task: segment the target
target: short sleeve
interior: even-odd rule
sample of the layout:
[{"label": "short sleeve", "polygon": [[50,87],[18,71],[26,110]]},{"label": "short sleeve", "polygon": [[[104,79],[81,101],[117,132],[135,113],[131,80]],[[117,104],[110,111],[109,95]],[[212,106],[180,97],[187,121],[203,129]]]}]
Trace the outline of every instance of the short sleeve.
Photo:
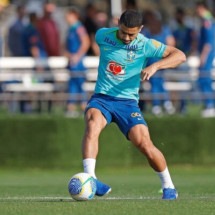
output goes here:
[{"label": "short sleeve", "polygon": [[166,45],[156,40],[152,39],[148,39],[143,47],[146,58],[147,57],[163,58],[162,57],[166,48]]}]

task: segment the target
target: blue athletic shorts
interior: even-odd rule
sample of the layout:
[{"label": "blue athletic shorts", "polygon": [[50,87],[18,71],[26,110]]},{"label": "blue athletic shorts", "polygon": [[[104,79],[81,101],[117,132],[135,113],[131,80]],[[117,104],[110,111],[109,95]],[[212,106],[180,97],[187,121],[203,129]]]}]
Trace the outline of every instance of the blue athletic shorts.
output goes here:
[{"label": "blue athletic shorts", "polygon": [[114,97],[102,94],[94,94],[89,101],[86,108],[86,111],[90,109],[91,108],[95,108],[101,111],[101,112],[104,116],[106,119],[108,124],[112,122],[116,123],[122,132],[127,138],[128,140],[128,133],[130,129],[134,126],[138,124],[143,124],[147,126],[147,124],[144,118],[136,100],[130,99],[126,99]]}]

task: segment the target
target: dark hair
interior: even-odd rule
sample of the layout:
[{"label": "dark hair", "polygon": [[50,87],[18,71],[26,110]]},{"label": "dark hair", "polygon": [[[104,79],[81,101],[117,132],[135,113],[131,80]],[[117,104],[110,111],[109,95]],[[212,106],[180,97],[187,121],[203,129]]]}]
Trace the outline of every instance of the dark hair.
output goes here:
[{"label": "dark hair", "polygon": [[185,15],[185,12],[183,8],[181,7],[177,7],[175,11],[176,13],[181,15]]},{"label": "dark hair", "polygon": [[197,1],[196,4],[196,6],[201,6],[207,8],[208,8],[208,7],[205,1]]},{"label": "dark hair", "polygon": [[37,19],[37,13],[35,12],[31,12],[28,14],[30,22],[32,23],[36,21]]},{"label": "dark hair", "polygon": [[119,24],[124,24],[126,27],[131,28],[136,27],[140,27],[142,24],[142,19],[143,21],[142,14],[135,10],[129,9],[131,10],[126,10],[126,11],[122,13],[121,18],[120,16]]},{"label": "dark hair", "polygon": [[72,6],[67,9],[67,13],[71,14],[75,14],[79,19],[80,15],[80,12],[78,8],[73,6]]}]

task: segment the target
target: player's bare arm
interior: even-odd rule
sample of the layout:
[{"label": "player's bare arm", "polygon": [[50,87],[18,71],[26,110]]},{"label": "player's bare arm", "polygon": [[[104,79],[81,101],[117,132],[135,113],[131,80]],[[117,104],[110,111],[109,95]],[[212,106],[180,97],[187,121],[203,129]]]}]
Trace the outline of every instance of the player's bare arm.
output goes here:
[{"label": "player's bare arm", "polygon": [[200,55],[200,66],[203,66],[205,63],[211,50],[211,45],[207,43],[203,46],[203,47],[202,51]]},{"label": "player's bare arm", "polygon": [[163,57],[161,60],[154,63],[142,70],[141,77],[142,80],[149,80],[151,76],[155,74],[158,70],[162,69],[173,68],[177,67],[177,66],[186,61],[186,57],[184,53],[178,49],[174,47],[168,45],[163,55]]}]

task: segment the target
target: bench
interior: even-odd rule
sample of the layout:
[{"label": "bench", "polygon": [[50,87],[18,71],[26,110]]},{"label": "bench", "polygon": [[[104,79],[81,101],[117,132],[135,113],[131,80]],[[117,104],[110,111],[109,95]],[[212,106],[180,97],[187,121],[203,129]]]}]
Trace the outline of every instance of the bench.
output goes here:
[{"label": "bench", "polygon": [[[22,93],[37,93],[37,99],[41,100],[66,101],[69,95],[65,91],[70,74],[66,67],[68,62],[67,58],[63,57],[50,57],[46,59],[34,59],[30,57],[2,57],[0,60],[0,82],[3,83],[2,90],[0,97],[0,101],[6,101],[16,97],[16,100],[23,99]],[[178,69],[170,70],[166,70],[165,75],[166,80],[165,87],[170,93],[174,93],[174,99],[179,99],[184,95],[180,92],[186,92],[192,96],[193,82],[194,84],[198,77],[198,71],[197,69],[199,61],[198,57],[194,56],[188,58],[186,64],[181,65]],[[84,85],[84,89],[90,94],[93,92],[97,75],[97,69],[99,61],[99,57],[87,56],[84,60],[84,64],[88,70],[86,77],[87,81]],[[151,99],[150,89],[150,85],[148,82],[144,82],[143,87],[145,98],[143,95],[141,98]],[[41,72],[38,72],[33,69],[37,67],[48,68]],[[26,94],[25,98],[29,100],[35,99],[30,95]],[[45,82],[38,82],[33,80],[43,79]],[[215,81],[215,72],[213,72],[213,77]],[[215,90],[215,83],[213,83],[213,87]],[[43,95],[44,92],[46,96]]]}]

